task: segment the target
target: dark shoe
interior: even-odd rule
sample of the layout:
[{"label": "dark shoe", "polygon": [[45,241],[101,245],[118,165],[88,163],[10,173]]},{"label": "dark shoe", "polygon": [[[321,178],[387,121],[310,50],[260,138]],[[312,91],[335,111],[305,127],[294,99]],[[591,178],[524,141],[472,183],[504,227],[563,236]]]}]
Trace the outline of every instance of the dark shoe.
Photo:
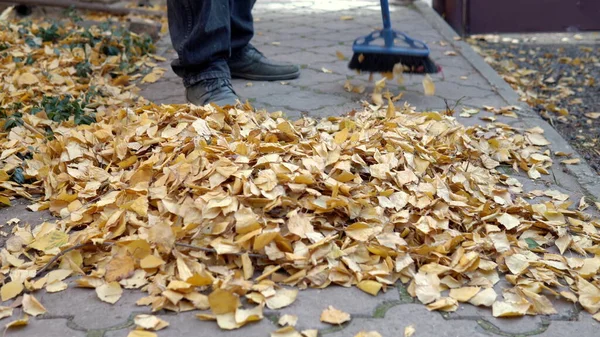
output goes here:
[{"label": "dark shoe", "polygon": [[251,80],[264,81],[287,80],[297,78],[300,74],[300,70],[298,66],[292,64],[273,61],[268,59],[249,43],[243,50],[236,55],[232,55],[228,62],[232,77],[237,78],[242,78]]},{"label": "dark shoe", "polygon": [[188,102],[196,105],[201,106],[211,103],[214,103],[219,106],[231,105],[235,105],[239,99],[232,86],[230,81],[227,79],[218,79],[211,79],[203,80],[193,86],[186,88],[186,98]]}]

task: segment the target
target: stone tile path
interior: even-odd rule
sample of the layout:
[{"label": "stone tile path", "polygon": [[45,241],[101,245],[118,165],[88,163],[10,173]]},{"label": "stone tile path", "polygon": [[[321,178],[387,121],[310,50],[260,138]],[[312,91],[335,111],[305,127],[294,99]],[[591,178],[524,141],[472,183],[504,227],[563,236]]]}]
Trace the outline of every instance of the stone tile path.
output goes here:
[{"label": "stone tile path", "polygon": [[[278,60],[295,62],[302,65],[303,71],[300,78],[287,83],[234,81],[237,92],[256,107],[272,111],[282,110],[291,118],[305,114],[316,118],[346,113],[361,106],[361,100],[366,100],[374,85],[368,81],[368,75],[358,75],[346,68],[347,61],[337,60],[336,50],[351,58],[351,44],[355,38],[381,26],[378,1],[306,0],[258,0],[255,10],[256,26],[255,45],[267,55]],[[593,336],[600,325],[579,307],[565,302],[555,302],[558,314],[551,316],[530,316],[514,319],[494,319],[490,310],[463,305],[457,312],[449,314],[431,312],[408,296],[403,286],[399,285],[375,298],[355,288],[330,287],[324,290],[309,289],[301,292],[294,305],[277,312],[268,312],[268,319],[232,332],[219,331],[215,323],[196,320],[194,312],[175,314],[163,312],[156,313],[171,324],[168,328],[159,332],[159,336],[194,336],[201,337],[228,336],[263,337],[276,329],[277,315],[294,314],[299,316],[298,329],[320,329],[320,335],[340,337],[353,336],[361,330],[377,330],[385,337],[401,336],[406,326],[413,325],[416,330],[415,336]],[[480,108],[483,104],[499,107],[518,103],[516,95],[466,44],[455,40],[453,34],[438,16],[422,3],[408,6],[394,6],[391,11],[395,27],[429,43],[432,50],[432,58],[444,68],[443,74],[433,76],[437,88],[435,96],[424,96],[420,76],[405,76],[405,84],[388,83],[388,87],[393,94],[403,92],[406,101],[420,110],[441,109],[456,105],[457,113],[464,107]],[[40,293],[36,296],[50,312],[42,318],[31,319],[27,328],[9,331],[6,336],[48,336],[125,337],[131,331],[135,314],[148,312],[148,308],[134,306],[142,293],[127,291],[118,303],[112,306],[98,300],[94,291],[75,288],[72,283],[68,290],[55,294]],[[556,163],[551,174],[534,183],[521,175],[508,171],[522,181],[525,189],[553,188],[569,194],[576,200],[584,195],[597,197],[600,192],[598,177],[585,165],[567,169]],[[144,88],[143,95],[158,103],[185,103],[180,80],[169,70],[163,79]],[[517,119],[500,117],[498,121],[517,127],[527,128],[539,126],[545,129],[547,138],[552,141],[552,152],[559,151],[573,152],[554,130],[534,114],[523,108]],[[319,322],[319,315],[329,304],[352,314],[352,321],[342,326],[332,327]],[[0,210],[0,225],[13,217],[27,217],[28,222],[36,224],[42,221],[19,207]],[[346,80],[368,87],[365,94],[348,93],[342,87]],[[165,37],[158,43],[164,56],[173,58],[169,40]],[[490,114],[483,111],[473,118],[458,118],[465,124],[482,123],[478,118]],[[354,20],[341,20],[341,16],[352,16]],[[456,56],[446,55],[450,51],[456,52]]]}]

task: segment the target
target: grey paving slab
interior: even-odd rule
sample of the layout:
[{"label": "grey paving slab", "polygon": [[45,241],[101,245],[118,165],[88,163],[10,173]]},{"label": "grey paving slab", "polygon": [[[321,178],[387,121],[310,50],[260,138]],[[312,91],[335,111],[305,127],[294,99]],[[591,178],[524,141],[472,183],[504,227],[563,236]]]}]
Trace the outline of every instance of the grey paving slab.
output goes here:
[{"label": "grey paving slab", "polygon": [[68,320],[63,318],[30,318],[27,326],[13,328],[6,330],[5,337],[36,337],[40,336],[49,337],[85,337],[87,332],[74,330],[68,327]]}]

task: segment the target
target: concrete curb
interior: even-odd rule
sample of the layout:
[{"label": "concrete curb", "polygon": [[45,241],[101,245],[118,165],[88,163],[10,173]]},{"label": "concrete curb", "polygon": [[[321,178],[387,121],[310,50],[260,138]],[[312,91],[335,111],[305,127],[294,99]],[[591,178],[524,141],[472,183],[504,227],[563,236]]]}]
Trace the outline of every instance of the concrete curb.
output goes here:
[{"label": "concrete curb", "polygon": [[507,104],[521,107],[520,118],[525,124],[532,126],[539,126],[544,130],[546,138],[550,141],[553,152],[560,151],[571,153],[582,160],[579,165],[569,165],[564,168],[567,172],[575,178],[586,196],[591,197],[595,202],[600,202],[600,177],[557,131],[528,106],[519,101],[519,96],[496,72],[493,68],[484,61],[482,57],[477,54],[467,42],[454,40],[458,35],[431,7],[422,0],[419,0],[414,3],[416,9],[421,13],[428,23],[442,35],[490,84],[494,90],[498,93]]}]

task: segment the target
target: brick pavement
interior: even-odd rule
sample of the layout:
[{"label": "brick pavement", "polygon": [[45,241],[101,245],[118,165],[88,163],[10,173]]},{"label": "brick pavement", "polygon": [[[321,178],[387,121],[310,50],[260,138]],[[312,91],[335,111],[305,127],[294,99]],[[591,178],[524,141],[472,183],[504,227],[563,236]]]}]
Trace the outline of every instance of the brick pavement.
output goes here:
[{"label": "brick pavement", "polygon": [[[373,87],[365,75],[357,75],[346,68],[347,61],[337,60],[336,50],[350,58],[352,40],[381,25],[378,1],[259,0],[255,7],[256,28],[255,46],[274,59],[299,63],[303,69],[301,78],[283,84],[279,82],[255,82],[235,80],[234,85],[238,93],[257,107],[272,111],[281,110],[291,117],[298,117],[304,114],[319,117],[342,114],[360,107]],[[166,329],[158,332],[158,336],[246,336],[267,336],[276,329],[277,316],[289,313],[299,316],[298,329],[319,329],[322,336],[353,336],[360,330],[377,330],[385,337],[400,336],[407,325],[414,325],[417,336],[563,336],[567,333],[590,337],[600,325],[578,307],[566,302],[555,302],[558,314],[550,316],[529,316],[512,319],[494,319],[489,309],[463,306],[456,312],[448,314],[428,311],[409,296],[401,284],[376,297],[372,297],[355,288],[330,287],[324,290],[311,289],[302,291],[294,304],[280,311],[267,313],[267,319],[233,332],[220,332],[215,323],[196,320],[194,312],[175,314],[164,312],[154,313],[172,324]],[[484,104],[499,107],[517,103],[515,93],[465,44],[454,40],[451,31],[428,9],[419,3],[415,5],[393,7],[392,14],[395,27],[429,43],[433,57],[444,69],[443,74],[433,76],[437,88],[435,96],[424,96],[420,76],[405,76],[405,84],[387,83],[391,93],[404,92],[404,100],[420,110],[444,109],[448,103],[459,111],[464,107],[479,108]],[[72,282],[68,290],[55,294],[40,293],[37,297],[50,312],[41,318],[32,318],[28,326],[19,330],[10,330],[6,336],[51,336],[126,337],[133,327],[132,315],[148,312],[148,308],[135,306],[135,301],[143,294],[128,290],[118,303],[112,306],[98,300],[93,291],[74,288]],[[526,177],[507,170],[524,184],[524,189],[553,188],[570,195],[575,199],[598,192],[598,181],[584,165],[570,171],[556,164],[551,174],[534,183]],[[185,103],[181,81],[169,70],[164,78],[144,88],[142,95],[158,103]],[[523,109],[516,120],[500,116],[499,121],[517,127],[541,126],[552,143],[553,151],[573,152],[554,130],[534,114]],[[352,314],[352,321],[339,327],[331,327],[319,322],[319,315],[329,304]],[[15,216],[27,216],[22,209],[0,209],[0,225]],[[365,94],[348,93],[342,88],[346,80],[367,87]],[[159,42],[161,53],[170,59],[174,56],[167,37]],[[468,125],[482,122],[477,117],[490,116],[485,111],[473,117],[458,119]],[[41,222],[38,218],[29,215],[28,222],[35,224]],[[341,20],[341,16],[353,16],[354,20]],[[445,55],[449,51],[454,51],[456,56]],[[323,73],[322,68],[329,69],[332,73]]]}]

